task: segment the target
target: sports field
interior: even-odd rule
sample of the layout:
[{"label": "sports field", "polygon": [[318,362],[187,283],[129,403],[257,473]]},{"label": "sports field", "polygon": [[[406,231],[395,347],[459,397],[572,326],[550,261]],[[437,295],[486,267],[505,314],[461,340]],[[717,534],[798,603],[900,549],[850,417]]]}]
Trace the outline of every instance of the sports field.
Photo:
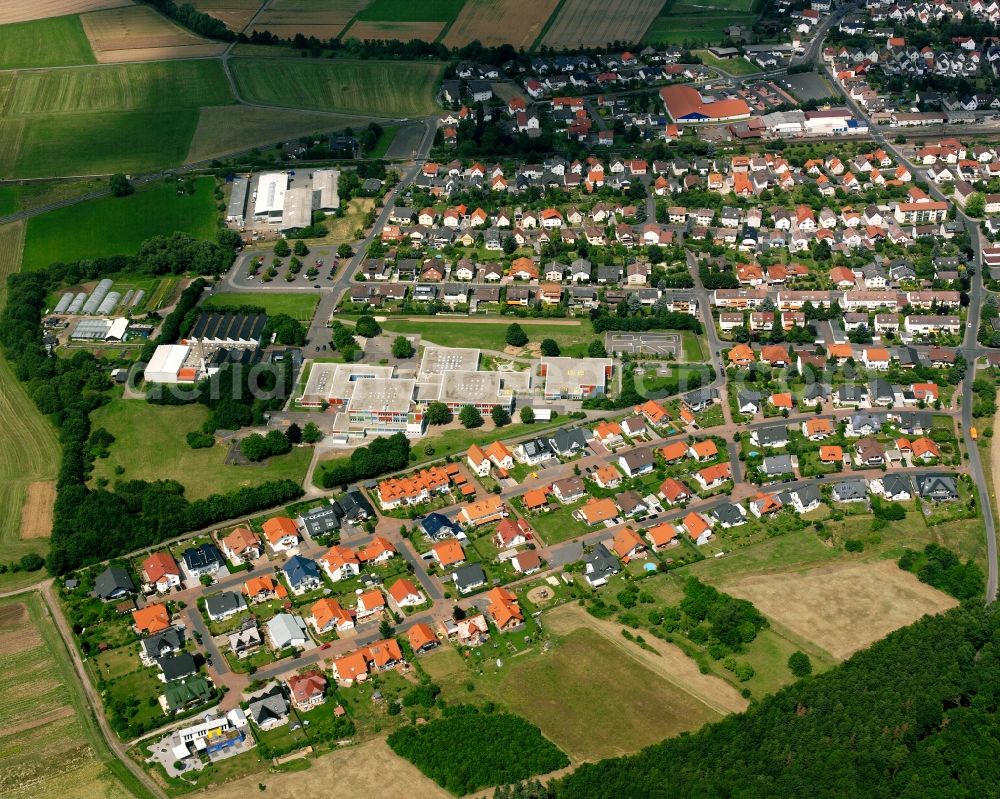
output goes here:
[{"label": "sports field", "polygon": [[162,60],[213,56],[221,54],[225,48],[225,44],[208,40],[194,34],[145,6],[135,6],[126,8],[106,10],[83,15],[80,19],[99,63],[113,63],[129,61]]},{"label": "sports field", "polygon": [[557,6],[559,0],[540,0],[527,4],[517,0],[467,0],[442,42],[449,47],[462,47],[477,39],[485,46],[497,46],[508,43],[519,49],[528,49],[540,35],[545,24]]},{"label": "sports field", "polygon": [[[238,466],[224,464],[227,450],[222,444],[206,449],[191,449],[184,439],[187,432],[200,429],[209,413],[202,405],[170,406],[152,405],[140,400],[115,400],[91,414],[92,427],[105,427],[117,438],[110,448],[110,457],[96,461],[94,478],[106,477],[112,482],[118,479],[174,479],[185,486],[187,499],[197,499],[216,493],[226,493],[272,480],[289,479],[302,482],[313,454],[310,448],[296,448],[289,454],[272,458],[263,465]],[[120,464],[125,470],[122,475],[115,475],[114,470]]]},{"label": "sports field", "polygon": [[0,667],[4,675],[0,691],[0,794],[7,799],[129,799],[133,796],[115,776],[120,774],[133,786],[134,777],[111,756],[92,719],[67,651],[39,594],[29,594],[17,599],[0,601]]},{"label": "sports field", "polygon": [[583,47],[605,47],[610,41],[638,42],[664,6],[660,0],[565,0],[542,40],[543,45],[559,49],[569,49]]},{"label": "sports field", "polygon": [[0,4],[0,25],[6,25],[11,23],[59,17],[102,9],[131,5],[132,0],[31,0],[31,2],[22,2],[18,0],[7,0]]},{"label": "sports field", "polygon": [[0,98],[3,102],[0,118],[0,176],[32,177],[107,174],[117,171],[138,172],[183,162],[197,123],[199,106],[228,104],[233,101],[220,63],[214,59],[69,68],[35,72],[16,72],[0,75]]},{"label": "sports field", "polygon": [[0,69],[10,69],[93,64],[96,60],[78,16],[61,17],[0,26]]},{"label": "sports field", "polygon": [[761,611],[798,635],[811,641],[838,659],[846,658],[896,629],[909,624],[926,614],[938,614],[958,604],[953,598],[917,580],[915,576],[898,568],[895,562],[886,560],[866,563],[844,563],[803,572],[756,576],[721,584],[721,589],[750,601]]},{"label": "sports field", "polygon": [[[11,562],[30,552],[44,555],[47,549],[47,520],[51,507],[38,507],[38,492],[56,476],[60,455],[57,439],[50,421],[42,416],[22,385],[14,376],[6,360],[0,358],[0,435],[0,561]],[[0,306],[5,301],[7,276],[19,269],[23,238],[23,222],[0,226]],[[0,590],[8,590],[36,580],[40,575],[21,572],[0,576]],[[22,515],[30,494],[34,494],[35,504],[28,508],[32,516],[39,510],[35,526],[22,528]]]},{"label": "sports field", "polygon": [[238,307],[244,305],[263,307],[268,315],[286,314],[300,321],[307,322],[311,320],[319,301],[319,294],[311,292],[284,292],[261,291],[257,292],[222,292],[211,295],[202,304],[202,308],[227,307]]},{"label": "sports field", "polygon": [[552,338],[559,344],[563,354],[582,356],[586,353],[587,346],[595,336],[589,321],[568,321],[562,324],[528,319],[512,319],[508,321],[490,321],[474,319],[461,321],[397,319],[389,319],[383,324],[383,328],[394,333],[418,334],[428,342],[448,347],[470,347],[502,351],[505,347],[505,334],[510,323],[515,321],[522,326],[529,338],[529,347],[538,345],[543,339]]},{"label": "sports field", "polygon": [[231,67],[242,97],[249,102],[290,107],[383,116],[418,116],[433,113],[436,107],[433,97],[435,86],[443,71],[443,65],[423,62],[384,62],[339,60],[331,62],[301,61],[286,59],[257,59],[237,58],[232,60]]},{"label": "sports field", "polygon": [[180,231],[205,239],[214,239],[217,230],[216,221],[218,214],[214,197],[214,178],[197,178],[195,194],[178,193],[175,184],[160,182],[124,198],[107,197],[75,204],[36,216],[29,220],[24,255],[24,269],[29,270],[43,268],[56,261],[70,262],[82,258],[134,254],[143,241],[155,235],[167,235]]}]

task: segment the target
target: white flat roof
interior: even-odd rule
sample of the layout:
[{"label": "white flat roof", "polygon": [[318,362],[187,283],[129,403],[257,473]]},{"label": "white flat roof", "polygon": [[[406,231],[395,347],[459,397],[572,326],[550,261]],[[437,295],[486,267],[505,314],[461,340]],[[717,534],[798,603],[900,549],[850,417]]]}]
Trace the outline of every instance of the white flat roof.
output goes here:
[{"label": "white flat roof", "polygon": [[415,383],[414,379],[362,378],[355,382],[354,390],[348,405],[348,411],[395,413],[404,413],[409,411],[413,396]]},{"label": "white flat roof", "polygon": [[276,216],[282,214],[288,183],[288,174],[283,172],[261,174],[258,179],[257,191],[254,206],[254,216]]},{"label": "white flat roof", "polygon": [[312,179],[312,191],[318,194],[318,208],[323,209],[334,209],[339,208],[340,204],[338,187],[339,179],[339,171],[332,169],[323,169],[314,171]]},{"label": "white flat roof", "polygon": [[281,228],[286,230],[309,227],[312,221],[313,199],[313,191],[309,188],[298,187],[289,189],[284,193]]},{"label": "white flat roof", "polygon": [[190,345],[158,345],[145,370],[146,379],[155,382],[175,381],[178,372],[184,364],[188,356],[190,349]]},{"label": "white flat roof", "polygon": [[473,371],[477,369],[481,350],[473,348],[452,348],[433,346],[425,346],[419,369],[419,374],[421,378],[432,375],[442,375],[454,371]]},{"label": "white flat roof", "polygon": [[368,378],[379,378],[388,379],[393,375],[394,367],[388,366],[358,364],[313,363],[307,384],[303,392],[303,397],[321,397],[327,400],[333,399],[348,400],[353,396],[357,381]]},{"label": "white flat roof", "polygon": [[109,339],[120,339],[124,337],[129,325],[129,319],[122,317],[120,318],[114,319],[106,336]]},{"label": "white flat roof", "polygon": [[549,389],[557,389],[562,393],[577,393],[582,386],[599,386],[604,388],[606,384],[606,370],[614,364],[611,358],[585,358],[577,359],[565,357],[542,357],[541,362],[545,372],[545,381],[546,393],[552,393]]}]

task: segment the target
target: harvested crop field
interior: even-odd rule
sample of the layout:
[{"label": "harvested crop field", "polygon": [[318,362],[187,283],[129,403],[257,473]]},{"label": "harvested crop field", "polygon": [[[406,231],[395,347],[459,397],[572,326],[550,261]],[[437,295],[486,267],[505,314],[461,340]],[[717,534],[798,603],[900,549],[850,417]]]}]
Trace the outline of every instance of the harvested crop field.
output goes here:
[{"label": "harvested crop field", "polygon": [[0,604],[0,665],[6,678],[0,688],[0,794],[6,799],[99,799],[125,799],[131,795],[115,778],[100,757],[110,758],[90,719],[64,645],[38,595]]},{"label": "harvested crop field", "polygon": [[81,17],[84,29],[99,63],[116,63],[125,61],[162,60],[214,56],[222,53],[226,45],[222,43],[209,41],[184,29],[144,5],[89,13]]},{"label": "harvested crop field", "polygon": [[284,773],[257,774],[211,789],[212,799],[243,799],[259,793],[258,785],[265,782],[267,799],[299,799],[303,797],[340,796],[346,797],[365,796],[406,797],[410,799],[449,799],[451,795],[422,774],[408,762],[394,754],[382,738],[325,755],[310,761],[311,765],[307,770]]},{"label": "harvested crop field", "polygon": [[244,29],[262,5],[263,0],[190,0],[191,4],[198,10],[208,14],[220,20],[231,30],[238,32]]},{"label": "harvested crop field", "polygon": [[404,42],[416,39],[427,42],[432,42],[436,40],[444,28],[446,23],[442,21],[374,22],[357,20],[346,33],[346,38],[354,38],[362,41],[369,40],[376,40],[387,41],[398,40]]},{"label": "harvested crop field", "polygon": [[283,38],[293,38],[296,33],[323,39],[335,38],[359,11],[368,4],[368,0],[274,0],[257,18],[254,23],[254,30],[266,30]]},{"label": "harvested crop field", "polygon": [[937,614],[958,605],[955,599],[917,580],[915,576],[898,568],[892,560],[827,566],[800,573],[783,573],[756,576],[723,583],[720,587],[735,596],[749,600],[763,613],[800,636],[815,643],[836,658],[843,659],[899,628],[915,621],[925,614]]},{"label": "harvested crop field", "polygon": [[328,61],[235,58],[231,62],[231,68],[241,94],[248,102],[318,110],[384,116],[418,116],[433,113],[437,107],[433,99],[434,89],[444,67],[437,63],[396,61],[388,62],[338,60]]},{"label": "harvested crop field", "polygon": [[104,9],[124,7],[132,5],[132,0],[32,0],[32,2],[15,2],[11,1],[0,3],[0,25],[4,24],[50,18],[82,13]]},{"label": "harvested crop field", "polygon": [[49,537],[52,526],[52,519],[55,496],[55,481],[35,481],[28,485],[25,499],[21,514],[20,537],[23,540]]},{"label": "harvested crop field", "polygon": [[196,162],[238,152],[270,143],[276,143],[308,134],[330,132],[349,127],[364,127],[370,119],[319,112],[307,112],[265,107],[240,105],[208,107],[201,109],[197,127],[186,158],[187,162]]},{"label": "harvested crop field", "polygon": [[499,46],[508,42],[516,48],[530,48],[541,32],[545,24],[558,4],[558,0],[541,0],[528,4],[518,0],[468,0],[450,28],[443,41],[448,47],[462,47],[477,39],[485,46]]},{"label": "harvested crop field", "polygon": [[663,3],[657,0],[566,0],[564,4],[542,40],[542,44],[558,49],[584,47],[603,47],[614,41],[639,42],[663,7]]}]

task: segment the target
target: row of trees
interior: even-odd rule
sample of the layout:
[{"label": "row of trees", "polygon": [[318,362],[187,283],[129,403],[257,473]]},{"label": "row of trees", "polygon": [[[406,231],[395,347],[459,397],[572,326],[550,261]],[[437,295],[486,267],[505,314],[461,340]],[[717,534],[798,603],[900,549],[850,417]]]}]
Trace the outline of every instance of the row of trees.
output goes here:
[{"label": "row of trees", "polygon": [[402,469],[408,464],[410,453],[410,442],[402,432],[388,437],[377,437],[368,446],[358,448],[348,457],[337,459],[324,464],[321,469],[320,480],[324,488],[333,488],[361,480],[370,479]]},{"label": "row of trees", "polygon": [[222,21],[206,13],[198,11],[192,4],[186,3],[179,5],[172,0],[141,0],[155,8],[161,13],[197,34],[205,37],[222,41],[234,41],[237,37]]}]

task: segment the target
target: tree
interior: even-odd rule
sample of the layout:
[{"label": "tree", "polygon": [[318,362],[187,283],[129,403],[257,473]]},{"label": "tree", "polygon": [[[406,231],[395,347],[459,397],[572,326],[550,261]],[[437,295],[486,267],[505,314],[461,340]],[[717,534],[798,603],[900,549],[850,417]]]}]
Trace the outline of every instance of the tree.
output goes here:
[{"label": "tree", "polygon": [[599,358],[607,357],[607,352],[603,342],[599,339],[594,339],[588,346],[588,357]]},{"label": "tree", "polygon": [[506,331],[505,340],[508,345],[515,347],[524,347],[528,342],[528,336],[519,324],[514,323],[509,325]]},{"label": "tree", "polygon": [[494,424],[498,427],[502,427],[507,425],[512,421],[509,412],[500,405],[495,405],[492,409],[491,414]]},{"label": "tree", "polygon": [[45,560],[41,555],[32,552],[24,555],[20,558],[19,563],[21,570],[28,572],[32,572],[40,570],[45,565]]},{"label": "tree", "polygon": [[288,256],[291,254],[291,250],[286,239],[279,239],[275,244],[273,250],[276,257],[283,258]]},{"label": "tree", "polygon": [[240,443],[240,448],[241,454],[251,462],[257,462],[262,460],[268,456],[269,452],[269,448],[264,436],[257,433],[253,433],[243,439]]},{"label": "tree", "polygon": [[355,327],[355,334],[367,338],[372,338],[381,334],[381,328],[376,321],[373,316],[367,315],[363,315],[358,318]]},{"label": "tree", "polygon": [[287,429],[285,434],[289,442],[294,445],[302,442],[303,436],[302,430],[294,421]]},{"label": "tree", "polygon": [[982,217],[985,212],[985,198],[983,194],[979,192],[974,192],[967,198],[965,205],[965,213],[970,216],[975,217]]},{"label": "tree", "polygon": [[123,173],[114,173],[109,180],[109,185],[111,192],[114,197],[122,197],[130,195],[134,192],[134,188],[127,176]]},{"label": "tree", "polygon": [[265,441],[268,451],[268,455],[278,455],[288,453],[291,449],[291,442],[284,432],[280,430],[270,430],[265,437]]},{"label": "tree", "polygon": [[350,245],[346,243],[341,243],[337,249],[337,256],[343,259],[349,258],[353,255],[353,251]]},{"label": "tree", "polygon": [[479,428],[484,422],[482,415],[476,407],[472,405],[467,405],[462,407],[459,417],[462,424],[467,429]]},{"label": "tree", "polygon": [[428,404],[425,416],[426,420],[429,425],[444,425],[449,423],[453,420],[453,415],[446,403],[435,401]]},{"label": "tree", "polygon": [[530,406],[525,406],[521,408],[519,416],[522,423],[527,424],[533,424],[535,420],[535,414],[533,410]]},{"label": "tree", "polygon": [[400,335],[393,340],[392,349],[393,356],[399,359],[406,359],[412,357],[414,353],[414,348],[411,342],[406,336]]},{"label": "tree", "polygon": [[808,655],[801,651],[796,651],[789,656],[788,661],[788,666],[793,675],[800,678],[811,674],[812,670],[812,666],[811,661]]},{"label": "tree", "polygon": [[302,440],[306,443],[317,443],[324,437],[319,427],[313,422],[308,422],[305,426],[302,433]]},{"label": "tree", "polygon": [[387,639],[391,637],[393,633],[393,627],[387,618],[383,618],[380,623],[379,628],[379,634],[383,639]]},{"label": "tree", "polygon": [[295,255],[301,257],[308,255],[310,251],[302,239],[299,239],[295,241],[293,249]]},{"label": "tree", "polygon": [[541,341],[540,346],[540,351],[543,356],[550,357],[557,357],[560,353],[560,349],[558,344],[553,338],[546,338]]}]

